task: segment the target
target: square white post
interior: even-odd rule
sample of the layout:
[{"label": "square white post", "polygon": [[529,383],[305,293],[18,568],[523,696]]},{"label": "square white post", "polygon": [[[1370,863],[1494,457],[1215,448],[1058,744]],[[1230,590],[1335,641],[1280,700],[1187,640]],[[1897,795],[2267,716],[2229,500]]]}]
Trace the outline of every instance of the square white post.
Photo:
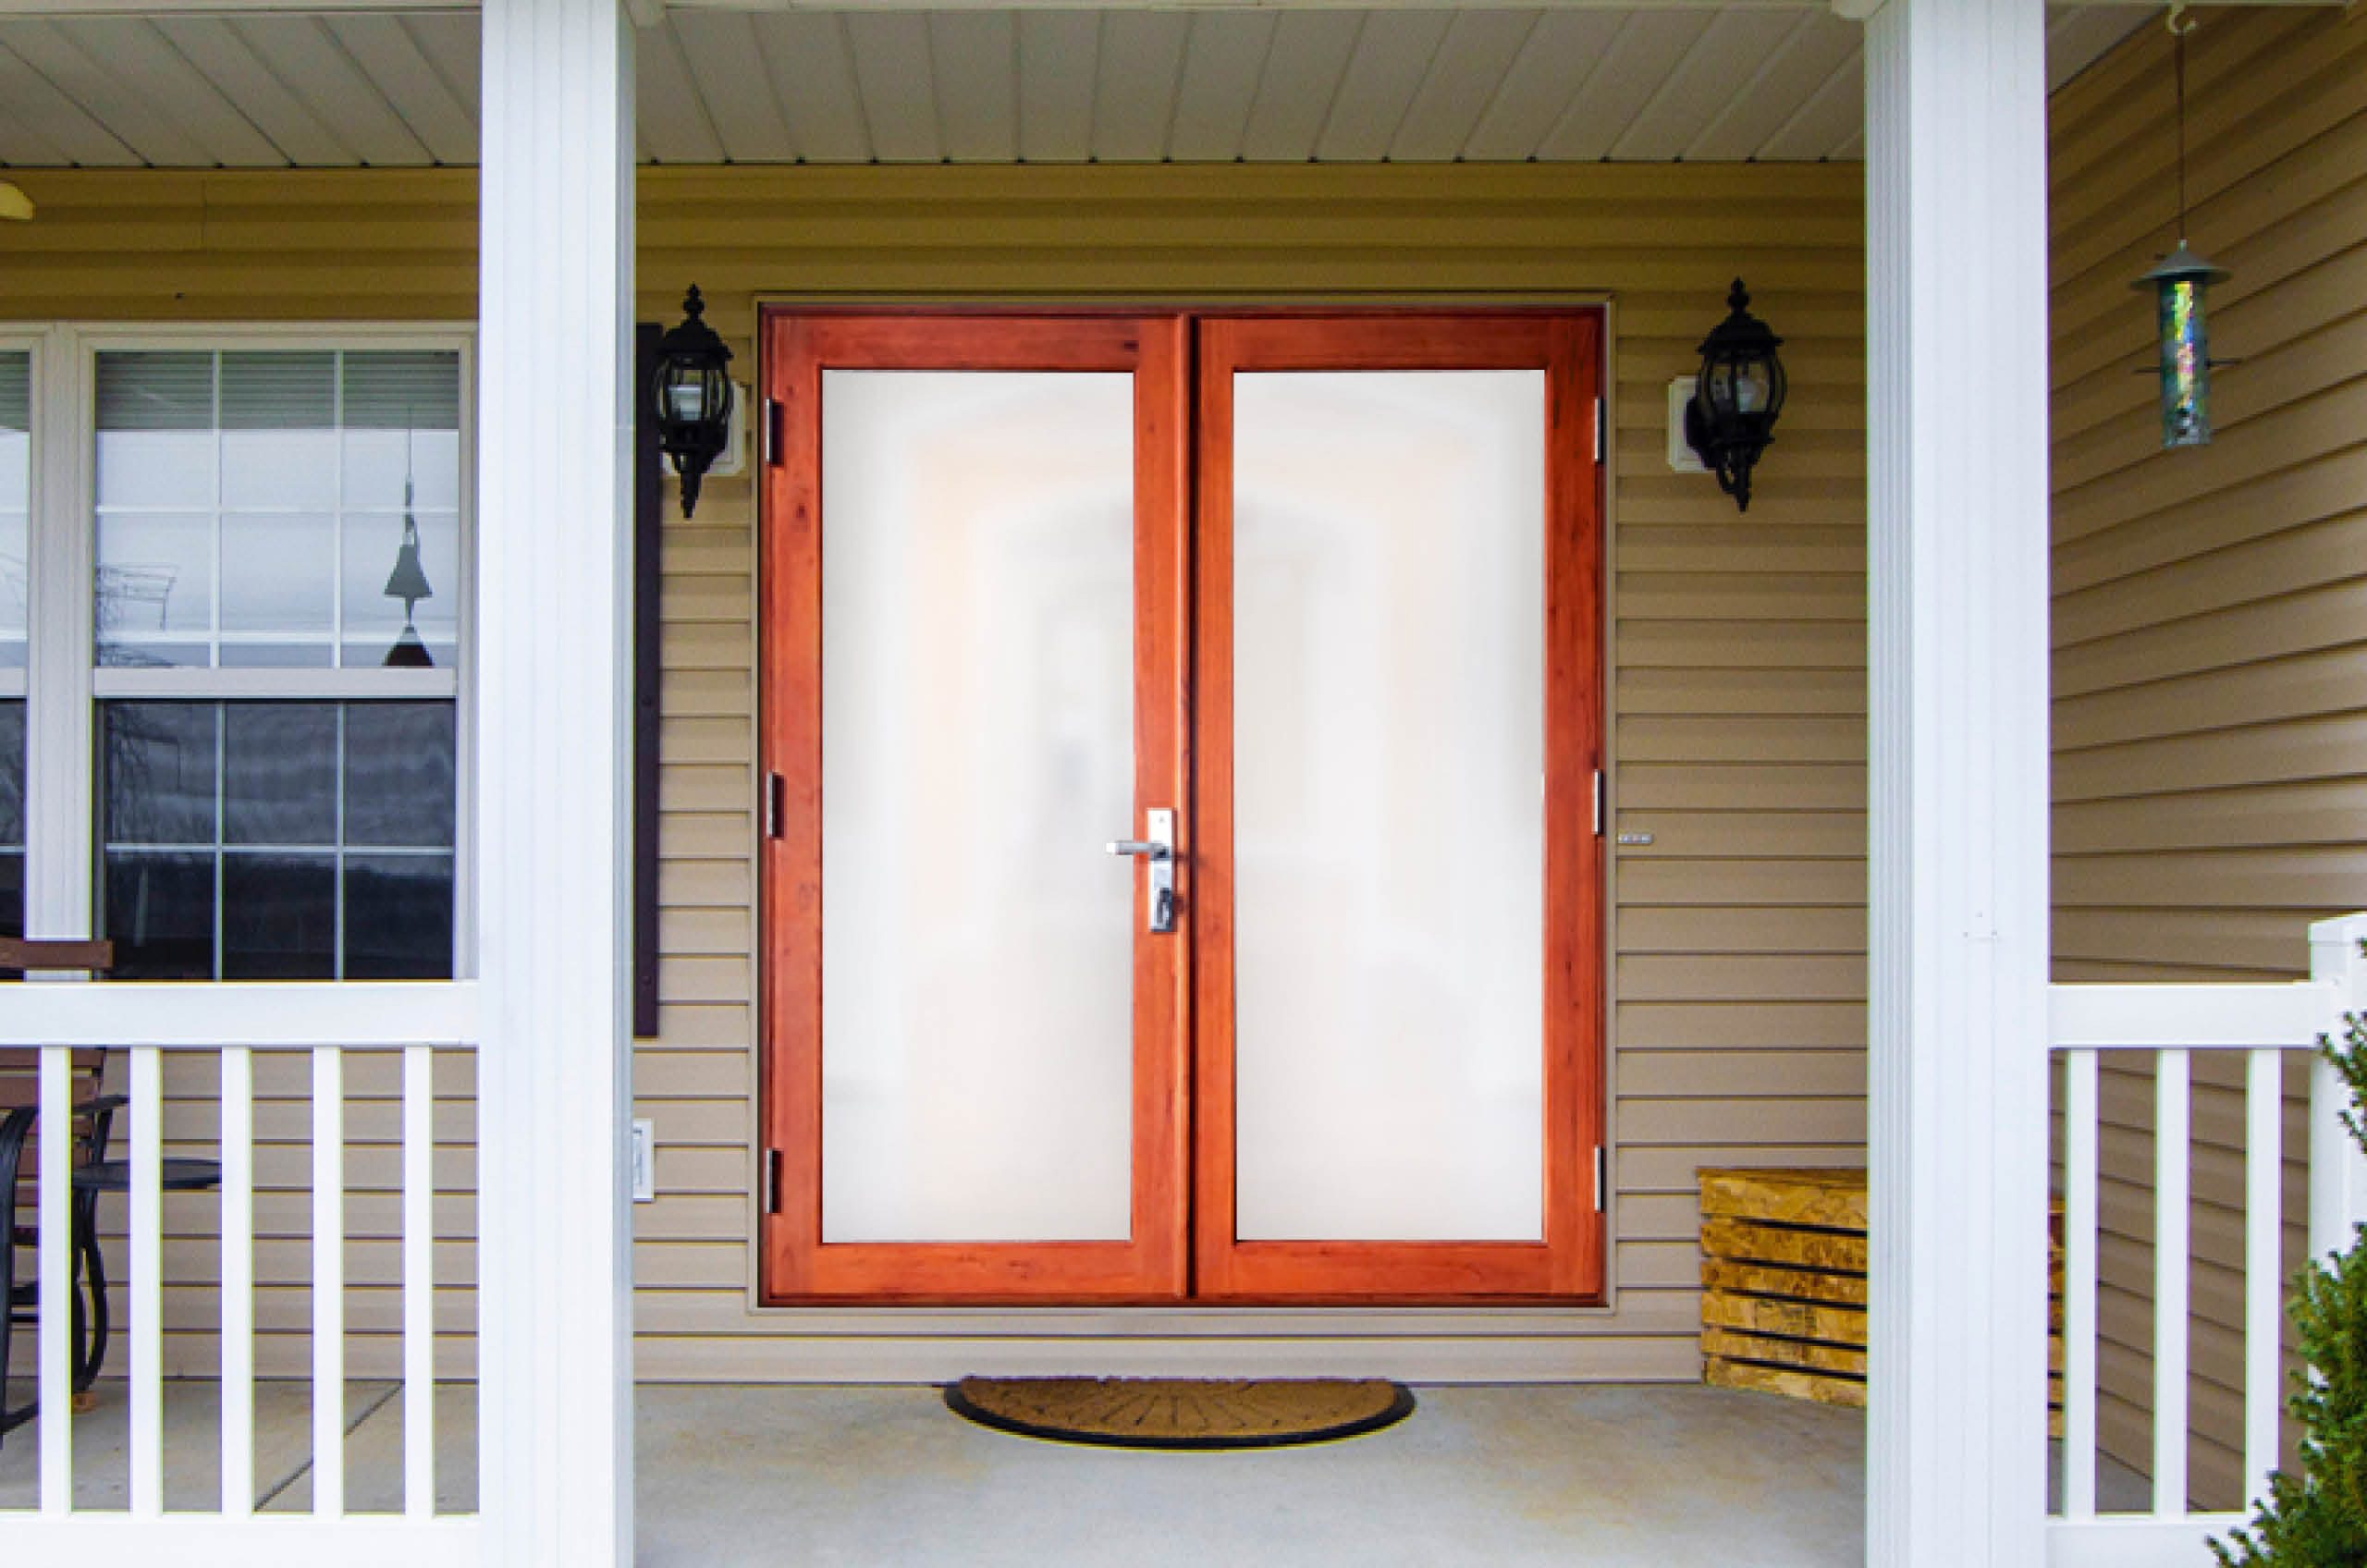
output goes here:
[{"label": "square white post", "polygon": [[[2314,1260],[2349,1248],[2357,1226],[2367,1221],[2367,1158],[2341,1123],[2342,1112],[2352,1108],[2349,1086],[2323,1058],[2312,1061],[2309,1148],[2309,1251]],[[2367,913],[2314,923],[2310,928],[2312,980],[2336,986],[2337,1013],[2367,1013]],[[2334,1020],[2334,1044],[2342,1044],[2340,1016]]]},{"label": "square white post", "polygon": [[631,571],[629,443],[633,234],[632,34],[616,0],[484,0],[480,301],[477,825],[484,1037],[479,1056],[481,1494],[492,1562],[557,1568],[629,1564],[632,1556],[632,1310],[626,1134],[629,1105],[628,899]]},{"label": "square white post", "polygon": [[1886,0],[1867,17],[1870,675],[1870,1291],[1868,1561],[1876,1567],[2032,1564],[2044,1561],[2049,911],[2047,291],[2043,0]]}]

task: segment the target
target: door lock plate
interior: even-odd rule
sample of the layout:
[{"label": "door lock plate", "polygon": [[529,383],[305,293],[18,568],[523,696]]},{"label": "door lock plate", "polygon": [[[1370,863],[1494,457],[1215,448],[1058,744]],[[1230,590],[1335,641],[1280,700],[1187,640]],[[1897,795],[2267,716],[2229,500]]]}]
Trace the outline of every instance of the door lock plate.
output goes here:
[{"label": "door lock plate", "polygon": [[1146,884],[1146,909],[1147,929],[1155,934],[1169,934],[1176,930],[1177,902],[1174,888],[1174,810],[1158,807],[1146,812],[1146,839],[1111,841],[1107,847],[1112,855],[1142,857],[1148,862]]}]

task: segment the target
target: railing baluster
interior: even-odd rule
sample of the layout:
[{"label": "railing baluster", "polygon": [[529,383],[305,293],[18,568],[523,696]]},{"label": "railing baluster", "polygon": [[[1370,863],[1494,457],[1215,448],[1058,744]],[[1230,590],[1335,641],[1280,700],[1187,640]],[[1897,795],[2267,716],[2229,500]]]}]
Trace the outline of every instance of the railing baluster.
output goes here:
[{"label": "railing baluster", "polygon": [[253,1216],[252,1065],[250,1048],[232,1045],[220,1053],[220,1158],[221,1161],[220,1292],[221,1510],[227,1517],[246,1517],[253,1511]]},{"label": "railing baluster", "polygon": [[2155,1273],[2152,1513],[2158,1517],[2177,1518],[2187,1512],[2190,1091],[2190,1053],[2182,1047],[2160,1051],[2157,1068]]},{"label": "railing baluster", "polygon": [[2063,1512],[2067,1518],[2091,1518],[2095,1513],[2096,1467],[2096,1375],[2099,1126],[2097,1051],[2083,1049],[2067,1052],[2066,1066],[2066,1246],[2064,1292],[2065,1408]]},{"label": "railing baluster", "polygon": [[315,1518],[336,1519],[344,1513],[344,1469],[343,1158],[344,1148],[342,1052],[331,1045],[313,1048],[313,1504]]},{"label": "railing baluster", "polygon": [[130,1508],[134,1516],[158,1517],[163,1507],[161,1263],[161,1185],[162,1052],[153,1047],[140,1047],[131,1051],[129,1224],[128,1293],[130,1305],[130,1438],[129,1462]]},{"label": "railing baluster", "polygon": [[68,1047],[50,1045],[40,1049],[36,1131],[39,1236],[37,1259],[39,1288],[36,1390],[39,1400],[40,1506],[45,1514],[63,1514],[72,1502],[71,1427],[71,1054]]},{"label": "railing baluster", "polygon": [[2247,1081],[2247,1239],[2245,1274],[2245,1362],[2246,1462],[2251,1501],[2266,1497],[2268,1477],[2278,1463],[2281,1398],[2280,1347],[2282,1278],[2282,1176],[2283,1052],[2265,1048],[2250,1052]]},{"label": "railing baluster", "polygon": [[435,1513],[434,1417],[434,1300],[433,1047],[419,1044],[404,1048],[402,1135],[405,1513],[422,1519]]}]

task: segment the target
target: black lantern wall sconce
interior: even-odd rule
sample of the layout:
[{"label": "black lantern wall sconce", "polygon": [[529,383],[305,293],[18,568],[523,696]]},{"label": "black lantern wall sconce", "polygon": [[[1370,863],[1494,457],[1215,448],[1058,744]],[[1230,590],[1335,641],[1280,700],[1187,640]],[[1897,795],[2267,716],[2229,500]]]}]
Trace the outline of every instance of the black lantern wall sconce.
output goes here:
[{"label": "black lantern wall sconce", "polygon": [[726,368],[732,357],[730,348],[703,320],[704,301],[694,285],[685,296],[685,319],[662,336],[649,391],[649,413],[656,425],[659,449],[671,459],[681,479],[682,512],[686,519],[693,515],[704,475],[725,450],[730,438],[734,391]]},{"label": "black lantern wall sconce", "polygon": [[1717,476],[1722,491],[1735,498],[1739,511],[1748,509],[1751,469],[1772,438],[1772,430],[1786,396],[1786,378],[1777,350],[1783,340],[1748,311],[1749,296],[1741,278],[1735,279],[1728,298],[1729,314],[1700,344],[1701,363],[1692,398],[1685,406],[1685,440]]}]

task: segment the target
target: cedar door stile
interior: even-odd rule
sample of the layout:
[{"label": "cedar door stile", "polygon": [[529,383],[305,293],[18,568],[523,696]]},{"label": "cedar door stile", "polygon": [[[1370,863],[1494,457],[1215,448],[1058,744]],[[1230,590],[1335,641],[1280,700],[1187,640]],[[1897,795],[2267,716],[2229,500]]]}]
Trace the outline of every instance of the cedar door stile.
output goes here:
[{"label": "cedar door stile", "polygon": [[[1184,322],[1171,317],[829,312],[767,310],[761,329],[765,384],[777,407],[778,448],[762,479],[760,767],[779,778],[777,834],[760,841],[765,1060],[761,1131],[771,1204],[761,1217],[761,1297],[769,1304],[835,1301],[963,1303],[1171,1301],[1186,1291],[1188,933],[1146,930],[1144,864],[1109,862],[1098,840],[1142,837],[1147,810],[1178,811],[1177,889],[1184,909],[1195,900],[1185,745],[1187,361]],[[824,374],[828,371],[1121,373],[1133,378],[1133,669],[1110,676],[1133,682],[1134,800],[1131,819],[1110,821],[1076,848],[1109,882],[1110,917],[1132,929],[1131,1039],[1110,1043],[1131,1060],[1131,1186],[1124,1236],[1087,1240],[825,1241],[823,1178],[824,1134],[823,457]],[[992,834],[1000,825],[982,821],[961,828]]]},{"label": "cedar door stile", "polygon": [[[1594,436],[1601,350],[1599,312],[1218,317],[1202,323],[1197,366],[1196,856],[1196,1295],[1213,1301],[1312,1303],[1600,1300],[1604,1290],[1605,1238],[1593,1188],[1595,1151],[1603,1139],[1602,856],[1592,808],[1602,739],[1601,489]],[[1543,545],[1532,591],[1543,596],[1543,802],[1541,1012],[1534,1026],[1543,1056],[1539,1232],[1534,1240],[1242,1238],[1239,1232],[1238,974],[1235,709],[1241,694],[1269,673],[1235,655],[1234,472],[1236,378],[1263,372],[1541,371],[1545,454]]]}]

